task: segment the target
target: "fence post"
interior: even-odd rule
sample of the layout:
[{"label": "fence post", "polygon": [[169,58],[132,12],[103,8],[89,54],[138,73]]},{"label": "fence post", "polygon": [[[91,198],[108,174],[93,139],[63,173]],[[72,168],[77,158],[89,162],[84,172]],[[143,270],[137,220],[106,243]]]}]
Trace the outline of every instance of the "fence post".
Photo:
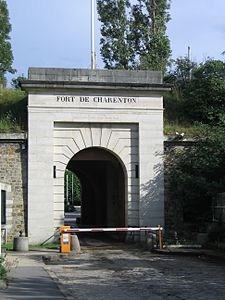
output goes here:
[{"label": "fence post", "polygon": [[161,251],[163,248],[163,237],[162,230],[160,225],[158,225],[158,229],[159,243],[159,247]]}]

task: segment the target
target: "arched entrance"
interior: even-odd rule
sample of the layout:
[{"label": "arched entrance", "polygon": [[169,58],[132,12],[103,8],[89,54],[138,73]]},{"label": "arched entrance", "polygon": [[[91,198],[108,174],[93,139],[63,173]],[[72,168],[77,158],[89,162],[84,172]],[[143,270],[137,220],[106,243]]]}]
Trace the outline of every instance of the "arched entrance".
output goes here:
[{"label": "arched entrance", "polygon": [[81,201],[81,227],[122,227],[127,225],[126,208],[126,198],[125,181],[126,181],[124,169],[122,164],[116,156],[106,149],[98,147],[90,147],[80,151],[72,157],[67,166],[67,169],[73,172],[78,176],[82,186]]},{"label": "arched entrance", "polygon": [[164,192],[163,169],[163,102],[162,93],[171,88],[163,84],[160,72],[144,71],[63,69],[47,68],[30,68],[29,73],[29,79],[22,82],[22,86],[29,93],[28,114],[28,232],[30,243],[40,243],[49,238],[64,222],[64,176],[66,168],[75,169],[82,182],[83,190],[83,198],[82,221],[83,225],[104,226],[153,226],[164,223]]}]

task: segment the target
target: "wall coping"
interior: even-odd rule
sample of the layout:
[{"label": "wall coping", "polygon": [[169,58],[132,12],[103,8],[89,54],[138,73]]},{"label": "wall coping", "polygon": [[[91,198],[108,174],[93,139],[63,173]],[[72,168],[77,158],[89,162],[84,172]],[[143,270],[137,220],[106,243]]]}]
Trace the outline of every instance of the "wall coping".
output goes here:
[{"label": "wall coping", "polygon": [[0,133],[0,143],[9,142],[23,142],[27,140],[27,132],[22,132],[24,133]]},{"label": "wall coping", "polygon": [[93,70],[89,69],[55,68],[38,68],[30,67],[28,71],[28,80],[47,81],[62,81],[77,82],[114,83],[139,83],[158,84],[162,84],[162,73],[157,71],[141,70],[117,70],[97,69]]},{"label": "wall coping", "polygon": [[[0,133],[0,143],[7,142],[17,142],[21,141],[22,142],[27,140],[27,132],[22,132],[24,133]],[[168,136],[164,135],[164,143],[172,145],[172,144],[177,145],[182,145],[193,144],[199,141],[193,138],[186,138],[178,140],[180,139],[176,135],[172,136]]]},{"label": "wall coping", "polygon": [[162,94],[171,90],[172,85],[162,83],[162,72],[145,70],[110,70],[102,69],[104,70],[76,69],[54,68],[29,68],[28,75],[28,79],[20,81],[20,84],[23,89],[29,92],[40,90],[68,90],[99,90],[103,91],[107,90],[120,91],[122,90],[128,92],[135,91],[154,92]]}]

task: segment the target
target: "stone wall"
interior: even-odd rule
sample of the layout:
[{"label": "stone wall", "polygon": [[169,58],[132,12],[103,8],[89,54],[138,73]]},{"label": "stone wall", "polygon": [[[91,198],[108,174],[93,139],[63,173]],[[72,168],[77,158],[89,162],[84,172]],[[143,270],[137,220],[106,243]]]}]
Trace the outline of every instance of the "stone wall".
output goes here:
[{"label": "stone wall", "polygon": [[25,235],[26,234],[27,214],[27,140],[25,134],[0,134],[0,182],[4,183],[11,186],[11,191],[8,195],[6,203],[6,224],[1,227],[6,228],[7,242],[11,242],[13,239],[13,237],[18,235],[21,229]]}]

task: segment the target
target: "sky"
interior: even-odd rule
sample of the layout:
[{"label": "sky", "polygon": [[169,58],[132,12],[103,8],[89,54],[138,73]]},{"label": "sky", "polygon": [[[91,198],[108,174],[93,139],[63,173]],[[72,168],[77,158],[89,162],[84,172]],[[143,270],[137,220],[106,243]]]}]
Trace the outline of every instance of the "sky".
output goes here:
[{"label": "sky", "polygon": [[[91,0],[6,0],[8,7],[11,26],[12,24],[11,43],[14,56],[14,62],[13,67],[17,69],[16,75],[8,75],[8,82],[13,77],[21,75],[27,76],[28,67],[53,67],[76,68],[90,68],[91,64],[91,47],[90,20]],[[170,12],[171,20],[168,24],[167,29],[167,34],[170,39],[173,58],[187,55],[188,46],[190,46],[193,60],[199,62],[204,60],[208,57],[224,60],[225,58],[221,53],[225,50],[225,0],[172,0]],[[100,25],[96,15],[95,28],[95,44],[97,56],[97,68],[104,68],[99,52],[100,30]]]}]

